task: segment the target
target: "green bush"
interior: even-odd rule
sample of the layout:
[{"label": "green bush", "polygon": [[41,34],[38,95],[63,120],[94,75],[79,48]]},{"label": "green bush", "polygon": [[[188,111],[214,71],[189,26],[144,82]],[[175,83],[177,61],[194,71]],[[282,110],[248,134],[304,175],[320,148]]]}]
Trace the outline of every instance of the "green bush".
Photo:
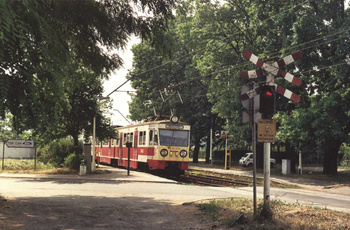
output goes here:
[{"label": "green bush", "polygon": [[82,143],[79,144],[79,148],[75,149],[74,146],[73,139],[69,138],[61,138],[61,139],[53,141],[42,147],[38,149],[38,161],[42,162],[45,164],[50,164],[55,167],[61,167],[65,165],[66,158],[73,153],[77,151],[79,156],[82,154],[83,150]]},{"label": "green bush", "polygon": [[77,155],[74,153],[73,153],[69,155],[64,159],[64,163],[63,166],[66,167],[73,169],[79,169],[81,163],[81,159],[80,159],[79,155]]},{"label": "green bush", "polygon": [[350,166],[350,147],[348,145],[344,144],[340,147],[339,153],[340,165],[343,166]]}]

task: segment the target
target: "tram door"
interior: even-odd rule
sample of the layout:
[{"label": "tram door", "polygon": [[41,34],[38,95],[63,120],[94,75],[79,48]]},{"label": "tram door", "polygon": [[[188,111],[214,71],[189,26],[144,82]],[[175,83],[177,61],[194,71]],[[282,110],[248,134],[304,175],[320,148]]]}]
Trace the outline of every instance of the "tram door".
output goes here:
[{"label": "tram door", "polygon": [[123,133],[120,133],[119,140],[119,144],[117,152],[118,165],[120,166],[122,161],[123,145]]},{"label": "tram door", "polygon": [[138,135],[139,135],[138,131],[135,131],[134,135],[133,150],[132,156],[131,158],[135,161],[131,161],[133,162],[131,163],[133,168],[137,168],[138,160],[138,148],[137,150],[138,144]]}]

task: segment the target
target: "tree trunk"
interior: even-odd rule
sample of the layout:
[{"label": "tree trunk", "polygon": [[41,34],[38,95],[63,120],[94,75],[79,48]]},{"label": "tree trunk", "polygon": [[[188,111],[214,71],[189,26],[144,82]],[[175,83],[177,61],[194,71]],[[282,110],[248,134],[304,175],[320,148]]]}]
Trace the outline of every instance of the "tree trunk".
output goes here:
[{"label": "tree trunk", "polygon": [[193,163],[198,163],[199,152],[200,148],[200,138],[196,138],[195,141],[194,145],[195,144],[193,155]]},{"label": "tree trunk", "polygon": [[324,155],[323,170],[323,174],[328,175],[337,175],[337,171],[338,155],[339,150],[342,143],[342,142],[332,139],[334,140],[326,140],[324,146]]},{"label": "tree trunk", "polygon": [[298,163],[297,154],[294,149],[291,145],[290,142],[286,142],[286,159],[289,159],[291,163],[290,168],[291,173],[295,174],[297,172],[296,169],[296,164]]}]

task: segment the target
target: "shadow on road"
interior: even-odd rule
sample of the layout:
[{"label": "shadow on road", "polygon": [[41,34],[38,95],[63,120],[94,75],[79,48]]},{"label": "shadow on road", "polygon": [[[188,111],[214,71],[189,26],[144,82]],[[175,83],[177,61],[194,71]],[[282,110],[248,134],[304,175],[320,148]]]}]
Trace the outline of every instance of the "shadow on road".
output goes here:
[{"label": "shadow on road", "polygon": [[56,197],[48,197],[38,198],[29,197],[0,202],[0,229],[35,229],[39,230],[56,229],[154,229],[208,229],[208,226],[203,223],[198,223],[197,211],[194,207],[188,206],[177,206],[164,202],[160,202],[150,198],[130,197],[114,198],[86,196],[61,196]]}]

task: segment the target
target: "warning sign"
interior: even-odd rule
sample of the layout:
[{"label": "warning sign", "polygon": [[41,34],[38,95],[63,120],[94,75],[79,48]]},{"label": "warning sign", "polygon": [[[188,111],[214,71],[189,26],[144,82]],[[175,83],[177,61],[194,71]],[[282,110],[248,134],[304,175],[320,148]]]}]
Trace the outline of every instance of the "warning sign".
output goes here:
[{"label": "warning sign", "polygon": [[257,136],[258,142],[265,142],[270,143],[275,142],[276,138],[275,139],[276,133],[276,120],[270,119],[259,119],[258,122],[258,138]]},{"label": "warning sign", "polygon": [[221,138],[223,139],[227,139],[228,138],[227,131],[221,131]]}]

